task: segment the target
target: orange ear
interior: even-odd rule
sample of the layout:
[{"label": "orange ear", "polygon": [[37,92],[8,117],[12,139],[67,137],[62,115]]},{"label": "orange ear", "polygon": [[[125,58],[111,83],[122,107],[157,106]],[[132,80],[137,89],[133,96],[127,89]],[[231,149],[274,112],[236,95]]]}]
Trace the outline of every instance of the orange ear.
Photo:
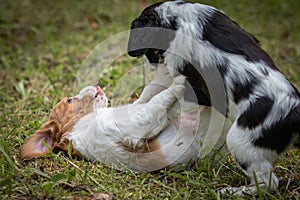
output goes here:
[{"label": "orange ear", "polygon": [[50,153],[49,151],[43,143],[42,141],[44,141],[48,146],[52,148],[53,144],[55,141],[55,135],[59,132],[59,128],[55,122],[53,121],[49,121],[51,122],[48,122],[44,125],[35,133],[29,137],[21,147],[21,159],[24,160],[29,160],[31,159],[40,157],[48,153]]}]

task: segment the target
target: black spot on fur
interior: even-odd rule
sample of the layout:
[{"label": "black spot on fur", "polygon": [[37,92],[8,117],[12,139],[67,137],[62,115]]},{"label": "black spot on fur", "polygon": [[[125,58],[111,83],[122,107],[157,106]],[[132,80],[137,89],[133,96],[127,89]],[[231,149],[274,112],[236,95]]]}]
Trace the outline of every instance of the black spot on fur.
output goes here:
[{"label": "black spot on fur", "polygon": [[[183,71],[179,72],[188,78],[185,86],[185,90],[184,99],[191,102],[198,103],[199,105],[212,106],[221,113],[225,116],[227,116],[228,102],[226,89],[223,78],[221,74],[216,67],[212,67],[202,68],[198,66],[195,66],[191,64],[186,62],[183,67]],[[218,68],[226,68],[224,61],[224,66],[219,65]],[[203,76],[208,74],[210,76]]]},{"label": "black spot on fur", "polygon": [[256,62],[263,61],[269,66],[275,68],[274,63],[267,53],[263,50],[261,48],[257,39],[256,38],[239,27],[239,25],[233,21],[228,17],[219,11],[215,11],[210,18],[207,19],[207,23],[203,28],[203,39],[209,41],[213,45],[218,48],[224,51],[229,53],[236,54],[244,56],[247,61]]},{"label": "black spot on fur", "polygon": [[222,63],[220,63],[216,65],[218,70],[221,75],[223,83],[221,83],[224,87],[226,97],[225,95],[225,99],[226,103],[225,107],[226,106],[225,114],[226,118],[229,111],[228,104],[228,94],[227,87],[225,83],[224,79],[228,72],[229,66],[229,62],[228,60],[224,58]]},{"label": "black spot on fur", "polygon": [[175,3],[178,5],[186,4],[187,3],[191,3],[186,1],[182,1],[180,2]]},{"label": "black spot on fur", "polygon": [[247,170],[250,165],[248,162],[242,162],[236,158],[235,157],[236,162],[240,165],[243,170]]},{"label": "black spot on fur", "polygon": [[293,138],[295,137],[295,134],[298,134],[298,139],[300,135],[299,133],[300,125],[300,106],[298,106],[291,110],[287,116],[279,121],[274,123],[272,126],[268,127],[264,127],[262,130],[261,136],[257,139],[253,141],[253,144],[257,146],[274,150],[279,154],[283,152],[291,143]]},{"label": "black spot on fur", "polygon": [[176,31],[178,29],[178,25],[176,19],[178,18],[175,17],[171,19],[169,19],[169,24],[165,25],[164,26],[164,23],[162,27],[165,28],[170,29]]},{"label": "black spot on fur", "polygon": [[211,106],[211,104],[209,92],[206,84],[204,80],[199,72],[192,64],[188,63],[183,68],[183,72],[179,72],[188,78],[187,79],[188,83],[185,84],[185,90],[184,99],[187,101],[197,103],[201,105]]},{"label": "black spot on fur", "polygon": [[251,74],[246,82],[247,83],[241,84],[240,82],[234,81],[233,82],[233,86],[232,90],[234,101],[237,105],[241,100],[245,99],[248,99],[251,94],[252,94],[254,87],[260,82],[252,75]]},{"label": "black spot on fur", "polygon": [[229,62],[228,60],[224,58],[222,63],[219,63],[216,65],[218,70],[223,78],[223,80],[226,75],[228,71],[229,66]]},{"label": "black spot on fur", "polygon": [[264,76],[268,76],[269,74],[268,70],[264,67],[260,67],[259,69]]},{"label": "black spot on fur", "polygon": [[273,100],[268,97],[260,97],[255,100],[255,102],[251,102],[250,105],[246,111],[245,110],[243,114],[241,114],[237,121],[238,125],[239,126],[245,128],[253,129],[254,128],[260,124],[264,122],[265,119],[269,113],[272,108],[274,103]]}]

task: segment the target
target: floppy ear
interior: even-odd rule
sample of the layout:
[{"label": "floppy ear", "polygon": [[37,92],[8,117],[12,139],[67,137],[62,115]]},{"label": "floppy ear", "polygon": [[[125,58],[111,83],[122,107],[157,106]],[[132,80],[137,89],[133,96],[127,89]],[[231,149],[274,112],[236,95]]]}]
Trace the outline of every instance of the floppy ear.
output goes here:
[{"label": "floppy ear", "polygon": [[59,131],[59,127],[55,121],[49,121],[44,125],[35,133],[29,137],[21,147],[21,159],[24,160],[29,160],[31,159],[40,157],[47,154],[48,153],[50,153],[46,146],[43,144],[43,140],[49,147],[53,148],[53,145],[55,141],[56,135]]},{"label": "floppy ear", "polygon": [[137,19],[133,21],[131,25],[130,35],[127,48],[128,55],[133,57],[137,57],[142,55],[146,53],[149,49],[150,46],[151,48],[151,37],[148,37],[152,34],[146,32],[151,30],[149,28],[147,29],[145,24],[141,22]]},{"label": "floppy ear", "polygon": [[143,11],[140,17],[134,20],[131,24],[131,28],[127,49],[129,56],[136,57],[140,56],[146,53],[152,47],[153,49],[153,44],[152,44],[156,37],[156,34],[157,30],[149,28],[152,27],[161,27],[161,22],[160,18],[158,14],[154,9],[155,6],[150,6]]},{"label": "floppy ear", "polygon": [[140,17],[132,22],[131,27],[130,35],[128,43],[127,50],[129,56],[136,57],[141,56],[145,54],[148,59],[151,63],[158,63],[160,55],[162,55],[169,47],[171,41],[175,38],[177,28],[176,17],[170,18],[168,24],[162,24],[159,16],[156,11],[149,9],[145,13],[145,10]]}]

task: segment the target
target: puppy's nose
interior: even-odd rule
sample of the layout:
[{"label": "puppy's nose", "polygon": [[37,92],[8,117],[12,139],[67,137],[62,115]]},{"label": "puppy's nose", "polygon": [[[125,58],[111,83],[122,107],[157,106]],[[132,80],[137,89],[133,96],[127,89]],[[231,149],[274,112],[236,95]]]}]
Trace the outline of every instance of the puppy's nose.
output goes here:
[{"label": "puppy's nose", "polygon": [[100,86],[97,86],[96,88],[98,95],[103,95],[104,93]]}]

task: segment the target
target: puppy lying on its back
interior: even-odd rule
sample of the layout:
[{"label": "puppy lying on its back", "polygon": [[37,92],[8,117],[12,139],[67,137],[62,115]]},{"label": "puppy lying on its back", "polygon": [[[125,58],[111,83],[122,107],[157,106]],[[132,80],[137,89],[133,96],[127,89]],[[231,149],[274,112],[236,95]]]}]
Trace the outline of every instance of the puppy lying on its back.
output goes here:
[{"label": "puppy lying on its back", "polygon": [[[152,171],[168,167],[174,167],[180,165],[189,165],[195,161],[200,152],[200,142],[207,131],[211,114],[209,109],[204,107],[199,110],[188,113],[180,113],[179,103],[177,99],[182,97],[184,90],[184,82],[185,78],[182,76],[175,79],[174,83],[166,89],[158,90],[148,102],[142,102],[108,109],[107,104],[108,101],[104,93],[99,86],[95,87],[90,86],[83,89],[77,96],[70,98],[65,98],[55,106],[51,112],[47,123],[44,125],[25,142],[21,149],[21,160],[27,160],[43,156],[49,152],[42,141],[54,150],[67,152],[69,144],[72,144],[72,155],[77,156],[82,156],[90,161],[100,161],[109,164],[116,164],[119,166],[124,166],[136,171]],[[203,123],[198,124],[200,115]],[[72,143],[68,142],[72,139]]]}]

